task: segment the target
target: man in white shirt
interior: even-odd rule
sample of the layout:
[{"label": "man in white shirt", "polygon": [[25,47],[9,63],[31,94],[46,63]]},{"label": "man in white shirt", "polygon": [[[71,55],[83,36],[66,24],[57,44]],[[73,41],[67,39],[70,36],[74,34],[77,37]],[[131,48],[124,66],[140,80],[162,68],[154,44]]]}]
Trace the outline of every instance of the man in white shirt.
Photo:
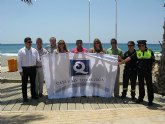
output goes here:
[{"label": "man in white shirt", "polygon": [[[43,96],[43,87],[44,77],[43,73],[42,62],[40,61],[41,62],[37,62],[36,71],[37,72],[36,77],[36,90],[37,96],[38,94],[40,98],[41,97]],[[42,39],[41,38],[37,38],[36,42],[37,48],[36,48],[39,54],[40,60],[41,60],[42,55],[44,55],[48,53],[48,51],[42,47]]]},{"label": "man in white shirt", "polygon": [[28,77],[30,77],[30,81],[31,87],[30,85],[31,93],[31,98],[34,99],[38,99],[37,94],[36,96],[35,86],[36,70],[36,65],[37,61],[40,61],[39,55],[37,50],[32,47],[31,48],[32,42],[30,37],[26,37],[24,40],[25,47],[21,48],[18,53],[18,70],[22,78],[22,90],[23,100],[24,102],[28,102],[27,91],[27,87]]}]

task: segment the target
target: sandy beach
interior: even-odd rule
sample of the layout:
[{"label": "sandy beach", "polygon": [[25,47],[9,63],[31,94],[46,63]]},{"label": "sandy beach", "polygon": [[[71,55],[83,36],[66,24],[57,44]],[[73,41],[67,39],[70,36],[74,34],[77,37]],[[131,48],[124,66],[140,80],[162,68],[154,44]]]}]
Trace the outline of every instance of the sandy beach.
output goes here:
[{"label": "sandy beach", "polygon": [[18,72],[19,71],[13,72],[8,72],[8,60],[11,59],[17,59],[17,56],[1,56],[0,58],[1,66],[1,70],[2,68],[1,73],[1,79],[14,80],[20,80],[21,78]]},{"label": "sandy beach", "polygon": [[0,56],[0,60],[2,68],[3,67],[8,66],[8,61],[6,60],[13,59],[17,59],[17,56]]},{"label": "sandy beach", "polygon": [[[8,60],[11,59],[17,59],[17,56],[1,56],[0,59],[1,64],[2,68],[1,73],[1,77],[2,79],[13,80],[21,80],[21,78],[18,72],[19,71],[13,72],[8,72]],[[123,72],[124,65],[120,65],[120,82],[122,82]]]}]

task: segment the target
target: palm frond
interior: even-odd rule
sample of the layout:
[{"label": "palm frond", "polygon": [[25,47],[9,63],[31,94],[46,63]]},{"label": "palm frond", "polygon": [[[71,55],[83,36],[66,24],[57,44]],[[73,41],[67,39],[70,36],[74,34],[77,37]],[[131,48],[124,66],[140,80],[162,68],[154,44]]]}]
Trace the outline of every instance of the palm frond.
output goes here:
[{"label": "palm frond", "polygon": [[32,0],[20,0],[28,4],[32,4]]}]

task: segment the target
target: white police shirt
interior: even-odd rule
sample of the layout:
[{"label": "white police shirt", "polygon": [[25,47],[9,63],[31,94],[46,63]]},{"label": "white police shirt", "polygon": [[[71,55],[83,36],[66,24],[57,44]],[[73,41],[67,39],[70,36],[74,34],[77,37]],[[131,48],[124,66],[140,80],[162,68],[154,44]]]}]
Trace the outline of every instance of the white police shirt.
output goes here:
[{"label": "white police shirt", "polygon": [[36,66],[37,61],[40,61],[39,55],[37,50],[36,49],[31,47],[29,50],[25,47],[23,47],[23,48],[19,50],[18,55],[18,71],[21,72],[22,72],[22,67],[25,67]]}]

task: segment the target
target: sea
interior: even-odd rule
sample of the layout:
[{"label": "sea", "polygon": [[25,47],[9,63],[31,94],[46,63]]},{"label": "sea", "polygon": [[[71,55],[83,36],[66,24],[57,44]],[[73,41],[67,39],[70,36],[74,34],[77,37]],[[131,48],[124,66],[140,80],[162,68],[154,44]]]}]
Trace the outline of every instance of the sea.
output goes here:
[{"label": "sea", "polygon": [[[17,54],[19,50],[20,49],[25,46],[23,45],[25,44],[0,44],[0,55],[3,56],[1,55],[6,56],[17,56]],[[160,44],[147,44],[147,47],[150,49],[154,52],[161,52],[161,48]],[[128,48],[126,43],[118,43],[118,47],[124,52],[126,52]],[[67,48],[70,50],[74,48],[75,47],[76,47],[75,43],[67,43]],[[102,43],[103,47],[105,50],[111,47],[110,44],[111,43]],[[85,43],[84,42],[83,47],[89,49],[89,47],[93,47],[93,46],[92,42],[89,46],[89,43]],[[44,48],[49,44],[43,44],[43,48]],[[36,48],[36,45],[34,44],[31,45],[35,48]],[[137,46],[134,48],[137,49]]]}]

